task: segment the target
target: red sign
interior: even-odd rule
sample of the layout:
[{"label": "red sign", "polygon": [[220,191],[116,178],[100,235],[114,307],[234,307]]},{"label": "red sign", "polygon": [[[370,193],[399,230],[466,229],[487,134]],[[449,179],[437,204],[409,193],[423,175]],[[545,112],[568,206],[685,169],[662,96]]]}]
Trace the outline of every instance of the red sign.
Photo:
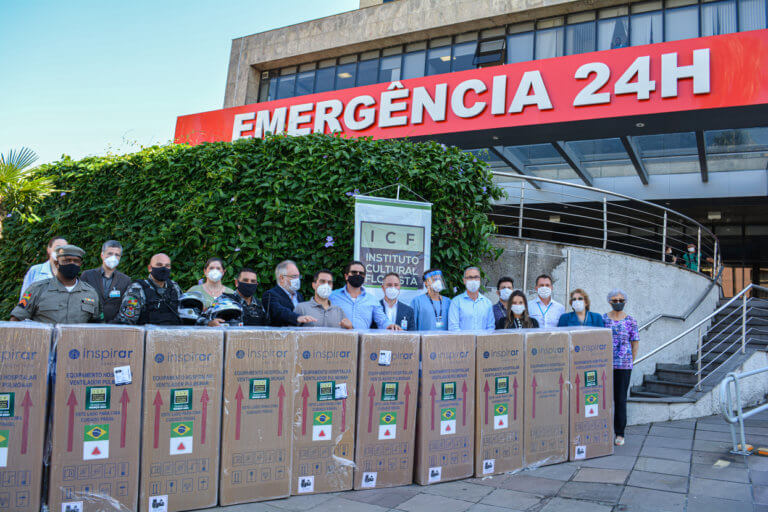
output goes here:
[{"label": "red sign", "polygon": [[755,31],[604,51],[431,76],[297,97],[177,117],[175,142],[193,144],[264,136],[265,132],[297,134],[340,132],[352,137],[369,136],[377,139],[410,137],[583,120],[763,104],[768,103],[768,30]]}]

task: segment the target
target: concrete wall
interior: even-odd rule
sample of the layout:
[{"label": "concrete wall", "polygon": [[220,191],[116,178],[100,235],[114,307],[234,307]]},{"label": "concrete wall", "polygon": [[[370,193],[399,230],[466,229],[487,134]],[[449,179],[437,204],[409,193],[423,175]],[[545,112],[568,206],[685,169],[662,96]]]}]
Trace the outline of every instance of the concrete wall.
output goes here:
[{"label": "concrete wall", "polygon": [[[634,402],[628,403],[628,424],[633,425],[701,417],[721,413],[720,394],[720,388],[718,384],[711,391],[700,398],[694,403],[668,403]],[[741,405],[745,408],[764,403],[768,390],[768,374],[763,373],[748,377],[740,381]],[[757,351],[738,368],[733,371],[739,373],[754,370],[768,366],[768,353],[761,351]]]},{"label": "concrete wall", "polygon": [[[711,283],[707,277],[662,262],[611,251],[551,243],[499,237],[493,243],[505,250],[499,260],[483,262],[482,268],[487,275],[490,292],[486,295],[494,302],[499,301],[494,286],[501,275],[513,276],[516,288],[523,288],[525,244],[529,246],[528,276],[525,287],[532,299],[535,276],[544,273],[552,275],[554,282],[554,299],[563,304],[567,303],[566,288],[567,250],[570,250],[570,289],[583,288],[589,295],[592,303],[591,310],[602,314],[610,309],[605,296],[614,288],[624,289],[628,296],[626,310],[641,325],[660,313],[681,316]],[[685,330],[715,310],[720,288],[714,287],[707,297],[686,322],[667,319],[659,320],[646,330],[640,332],[640,355],[647,353]],[[632,385],[640,385],[644,374],[654,374],[656,362],[681,364],[690,362],[690,355],[697,351],[697,338],[694,334],[687,336],[638,366],[632,374]]]},{"label": "concrete wall", "polygon": [[265,32],[234,39],[232,43],[224,104],[224,108],[257,102],[259,76],[261,71],[407,43],[501,26],[507,24],[626,3],[619,0],[401,0],[344,13]]}]

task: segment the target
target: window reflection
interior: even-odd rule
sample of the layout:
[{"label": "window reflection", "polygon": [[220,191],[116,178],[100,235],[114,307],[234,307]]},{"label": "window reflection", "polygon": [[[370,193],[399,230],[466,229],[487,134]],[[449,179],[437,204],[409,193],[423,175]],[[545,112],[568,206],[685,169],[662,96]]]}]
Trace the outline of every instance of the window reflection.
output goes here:
[{"label": "window reflection", "polygon": [[475,68],[474,61],[475,52],[477,47],[477,42],[473,41],[469,42],[456,44],[453,51],[452,71],[461,71]]},{"label": "window reflection", "polygon": [[410,52],[404,56],[403,73],[403,78],[406,79],[424,76],[425,70],[425,51]]},{"label": "window reflection", "polygon": [[526,32],[507,36],[507,62],[508,64],[528,61],[533,60],[533,50],[534,32]]},{"label": "window reflection", "polygon": [[361,86],[374,84],[378,82],[378,73],[379,59],[371,59],[369,60],[358,62],[357,77],[357,85]]},{"label": "window reflection", "polygon": [[402,55],[395,55],[382,58],[380,63],[379,80],[380,83],[388,83],[394,81],[400,80],[401,76],[401,69]]},{"label": "window reflection", "polygon": [[698,5],[665,10],[665,41],[671,41],[698,37]]},{"label": "window reflection", "polygon": [[296,85],[296,94],[297,96],[309,94],[313,93],[314,89],[314,83],[315,71],[314,70],[310,71],[299,73]]},{"label": "window reflection", "polygon": [[333,90],[334,86],[336,71],[336,66],[330,66],[332,67],[322,68],[317,70],[316,75],[315,92],[324,92]]},{"label": "window reflection", "polygon": [[450,72],[451,60],[451,46],[446,46],[448,47],[434,48],[430,49],[427,61],[427,75],[432,75],[446,73]]},{"label": "window reflection", "polygon": [[350,88],[355,86],[356,63],[350,63],[337,66],[336,71],[336,82],[335,89],[339,90],[340,89]]}]

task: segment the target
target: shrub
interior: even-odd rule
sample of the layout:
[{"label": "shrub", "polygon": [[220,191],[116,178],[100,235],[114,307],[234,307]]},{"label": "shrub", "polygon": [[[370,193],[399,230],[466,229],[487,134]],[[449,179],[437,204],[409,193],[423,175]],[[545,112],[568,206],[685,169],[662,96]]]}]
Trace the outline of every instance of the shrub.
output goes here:
[{"label": "shrub", "polygon": [[[320,135],[298,137],[278,136],[225,143],[153,147],[125,156],[90,157],[76,162],[68,158],[39,168],[38,175],[51,178],[61,193],[47,198],[37,210],[40,222],[24,223],[17,216],[7,219],[0,247],[0,283],[2,316],[6,318],[17,299],[22,278],[29,265],[45,260],[45,241],[56,233],[87,251],[84,269],[100,265],[100,246],[106,239],[120,240],[125,249],[119,269],[135,278],[145,277],[149,257],[156,252],[167,252],[173,261],[172,276],[185,290],[203,276],[203,264],[210,256],[219,256],[228,263],[225,284],[232,286],[235,272],[241,266],[253,267],[258,273],[262,292],[273,285],[275,264],[286,257],[297,261],[304,276],[303,291],[309,292],[309,276],[319,268],[332,268],[340,285],[340,271],[353,253],[354,218],[352,194],[369,192],[394,183],[402,184],[433,203],[432,265],[444,269],[449,287],[461,284],[461,269],[495,252],[488,239],[496,229],[488,217],[492,201],[504,193],[492,183],[489,167],[470,154],[432,142],[356,139]],[[403,188],[400,198],[419,200]],[[381,192],[380,196],[394,197],[394,187]],[[335,243],[326,248],[329,235]]]}]

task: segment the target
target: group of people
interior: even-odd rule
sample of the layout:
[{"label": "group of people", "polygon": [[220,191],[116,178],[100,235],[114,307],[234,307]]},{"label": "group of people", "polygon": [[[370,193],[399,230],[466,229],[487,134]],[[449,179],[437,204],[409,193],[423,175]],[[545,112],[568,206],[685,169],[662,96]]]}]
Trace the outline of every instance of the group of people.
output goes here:
[{"label": "group of people", "polygon": [[117,270],[124,249],[119,242],[111,240],[104,243],[101,252],[101,266],[81,272],[85,251],[60,237],[53,237],[47,245],[48,260],[29,269],[24,279],[18,304],[11,312],[11,321],[32,320],[50,323],[76,323],[99,322],[138,325],[195,325],[217,327],[224,325],[327,327],[363,330],[367,329],[472,331],[498,329],[528,329],[576,326],[608,327],[613,332],[615,421],[616,444],[623,445],[626,422],[626,401],[632,366],[638,347],[638,323],[624,311],[628,294],[618,289],[611,291],[607,298],[611,310],[603,315],[590,311],[590,296],[582,289],[574,289],[569,296],[570,313],[553,298],[553,280],[548,274],[538,275],[535,285],[536,297],[529,304],[525,292],[515,289],[512,277],[503,277],[497,282],[498,303],[494,304],[481,293],[481,271],[475,265],[465,269],[463,277],[464,291],[451,299],[443,294],[447,287],[440,269],[428,269],[422,276],[425,293],[416,296],[409,305],[400,301],[401,279],[397,273],[386,274],[382,283],[383,300],[364,288],[366,269],[360,261],[351,261],[343,270],[344,287],[333,289],[334,276],[331,270],[316,271],[311,284],[313,296],[306,301],[301,293],[301,274],[295,261],[284,260],[275,267],[275,285],[258,298],[259,281],[255,270],[245,267],[238,270],[231,289],[223,283],[227,270],[222,258],[210,258],[204,265],[204,280],[184,293],[171,276],[172,261],[164,252],[153,255],[147,266],[147,277],[134,280]]}]

